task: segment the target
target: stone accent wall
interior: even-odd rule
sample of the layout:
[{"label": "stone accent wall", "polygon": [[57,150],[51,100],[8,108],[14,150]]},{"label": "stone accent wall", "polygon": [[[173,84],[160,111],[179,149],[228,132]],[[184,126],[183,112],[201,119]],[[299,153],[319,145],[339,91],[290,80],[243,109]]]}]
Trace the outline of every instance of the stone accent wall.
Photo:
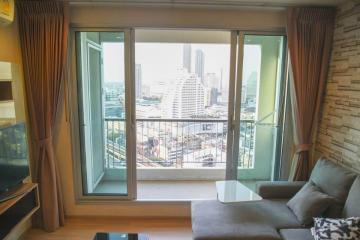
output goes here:
[{"label": "stone accent wall", "polygon": [[334,161],[360,172],[360,0],[351,0],[340,6],[337,13],[332,54],[327,84],[319,126],[315,150],[317,155],[321,154]]}]

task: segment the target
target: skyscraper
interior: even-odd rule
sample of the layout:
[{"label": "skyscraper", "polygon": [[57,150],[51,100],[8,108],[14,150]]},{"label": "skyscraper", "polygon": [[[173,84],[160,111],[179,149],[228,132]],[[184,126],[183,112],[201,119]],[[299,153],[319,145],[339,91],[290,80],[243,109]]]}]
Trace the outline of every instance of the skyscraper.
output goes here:
[{"label": "skyscraper", "polygon": [[204,84],[205,82],[204,86],[212,88],[215,88],[220,89],[220,82],[219,78],[216,73],[206,73],[204,77]]},{"label": "skyscraper", "polygon": [[191,71],[191,44],[184,44],[183,47],[183,68],[186,69],[189,74]]},{"label": "skyscraper", "polygon": [[198,49],[199,50],[196,50],[195,68],[195,72],[198,78],[199,76],[201,83],[204,83],[204,55],[203,51]]},{"label": "skyscraper", "polygon": [[142,77],[141,64],[136,64],[135,67],[135,88],[136,98],[141,98],[142,96]]},{"label": "skyscraper", "polygon": [[219,96],[218,89],[216,88],[210,87],[206,87],[205,90],[205,105],[209,107],[210,106],[214,105],[218,103],[218,94]]},{"label": "skyscraper", "polygon": [[176,87],[169,97],[169,101],[167,106],[169,106],[170,114],[171,118],[189,118],[203,115],[205,112],[205,91],[204,87],[200,82],[198,78],[193,74],[187,76],[183,76],[181,80]]},{"label": "skyscraper", "polygon": [[223,89],[223,70],[221,67],[220,74],[220,80],[219,89],[220,95],[222,93]]}]

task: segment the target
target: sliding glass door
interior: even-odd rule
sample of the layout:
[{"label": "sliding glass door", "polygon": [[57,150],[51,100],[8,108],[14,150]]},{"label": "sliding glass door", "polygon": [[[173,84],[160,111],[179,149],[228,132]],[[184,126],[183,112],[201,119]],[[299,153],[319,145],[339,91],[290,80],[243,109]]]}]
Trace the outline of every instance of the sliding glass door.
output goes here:
[{"label": "sliding glass door", "polygon": [[78,73],[79,117],[80,124],[82,183],[84,195],[115,195],[133,198],[133,192],[129,186],[131,181],[132,171],[130,159],[131,153],[131,123],[131,94],[133,87],[131,80],[131,31],[110,32],[80,31],[76,34],[77,65]]},{"label": "sliding glass door", "polygon": [[226,163],[229,86],[230,52],[230,44],[231,32],[210,30],[140,29],[136,31],[135,54],[135,63],[137,143],[136,151],[137,177],[137,191],[139,199],[198,199],[205,198],[211,194],[203,190],[196,191],[197,186],[206,182],[213,185],[213,194],[215,198],[215,180],[224,180]]},{"label": "sliding glass door", "polygon": [[[280,158],[281,148],[281,136],[284,96],[284,71],[286,38],[281,35],[248,34],[237,31],[183,30],[143,30],[105,31],[75,31],[77,70],[77,83],[81,160],[80,169],[82,184],[82,197],[97,198],[135,199],[137,195],[137,187],[144,187],[146,181],[173,181],[200,180],[213,181],[227,179],[238,179],[245,183],[260,180],[269,180],[274,178]],[[159,199],[152,191],[150,195],[154,199]]]},{"label": "sliding glass door", "polygon": [[235,106],[234,111],[236,128],[234,128],[233,157],[230,161],[237,161],[232,165],[237,167],[236,175],[238,179],[244,181],[269,180],[273,178],[276,172],[281,151],[281,135],[284,99],[284,88],[285,36],[240,34],[239,47],[241,49],[238,61],[241,61],[238,65],[237,87],[235,93]]}]

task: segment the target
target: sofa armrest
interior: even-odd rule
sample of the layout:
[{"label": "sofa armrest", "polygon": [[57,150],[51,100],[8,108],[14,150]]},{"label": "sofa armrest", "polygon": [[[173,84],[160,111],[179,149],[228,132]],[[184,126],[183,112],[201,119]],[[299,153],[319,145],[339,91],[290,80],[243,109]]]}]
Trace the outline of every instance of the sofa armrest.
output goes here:
[{"label": "sofa armrest", "polygon": [[299,181],[292,182],[288,181],[266,181],[262,182],[257,182],[256,187],[257,192],[262,198],[267,199],[289,199],[293,197],[304,185],[307,182]]}]

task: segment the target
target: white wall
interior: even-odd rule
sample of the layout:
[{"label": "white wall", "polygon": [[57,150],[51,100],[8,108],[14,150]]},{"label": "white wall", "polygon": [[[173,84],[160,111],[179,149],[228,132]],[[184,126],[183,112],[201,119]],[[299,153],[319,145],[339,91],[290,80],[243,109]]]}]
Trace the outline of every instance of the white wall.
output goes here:
[{"label": "white wall", "polygon": [[266,9],[262,10],[256,9],[246,9],[226,10],[222,9],[218,10],[214,9],[188,8],[168,8],[138,7],[102,6],[80,6],[76,5],[71,7],[70,16],[71,14],[71,24],[75,27],[125,27],[152,28],[192,28],[215,29],[253,30],[283,30],[285,26],[285,10],[281,9]]}]

